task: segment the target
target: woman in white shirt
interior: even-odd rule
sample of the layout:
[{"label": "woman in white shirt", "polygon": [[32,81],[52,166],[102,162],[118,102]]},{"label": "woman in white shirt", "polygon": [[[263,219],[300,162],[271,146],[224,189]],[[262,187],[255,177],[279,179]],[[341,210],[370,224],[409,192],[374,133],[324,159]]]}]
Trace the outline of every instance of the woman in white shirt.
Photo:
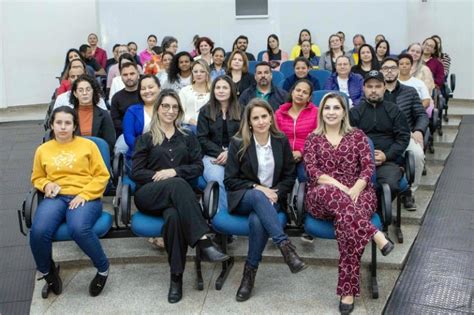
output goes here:
[{"label": "woman in white shirt", "polygon": [[211,81],[210,74],[210,69],[207,63],[204,59],[200,59],[193,62],[191,68],[191,78],[192,84],[180,89],[179,96],[185,111],[184,123],[188,125],[195,135],[196,134],[197,122],[199,111],[209,100],[210,92],[210,85]]},{"label": "woman in white shirt", "polygon": [[249,248],[242,280],[236,296],[237,301],[244,301],[250,298],[258,266],[262,258],[262,253],[270,236],[280,250],[292,273],[296,273],[305,269],[306,265],[297,254],[287,235],[285,234],[278,214],[286,200],[287,196],[292,190],[296,179],[295,164],[290,145],[286,136],[277,129],[272,107],[265,100],[254,98],[246,107],[241,122],[239,132],[231,141],[226,165],[224,182],[228,197],[228,208],[231,213],[249,216]]}]

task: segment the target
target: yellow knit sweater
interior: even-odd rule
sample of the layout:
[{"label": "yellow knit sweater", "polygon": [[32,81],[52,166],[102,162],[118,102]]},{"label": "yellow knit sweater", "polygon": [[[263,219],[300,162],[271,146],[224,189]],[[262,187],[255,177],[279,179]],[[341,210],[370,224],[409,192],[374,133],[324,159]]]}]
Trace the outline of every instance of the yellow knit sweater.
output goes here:
[{"label": "yellow knit sweater", "polygon": [[31,180],[34,187],[43,192],[45,185],[51,182],[58,184],[61,188],[59,194],[64,195],[78,195],[82,197],[87,201],[101,198],[104,192],[110,176],[99,150],[95,144],[90,140],[76,136],[72,141],[64,144],[60,144],[55,140],[51,140],[41,145],[36,151],[33,164],[33,170]]}]

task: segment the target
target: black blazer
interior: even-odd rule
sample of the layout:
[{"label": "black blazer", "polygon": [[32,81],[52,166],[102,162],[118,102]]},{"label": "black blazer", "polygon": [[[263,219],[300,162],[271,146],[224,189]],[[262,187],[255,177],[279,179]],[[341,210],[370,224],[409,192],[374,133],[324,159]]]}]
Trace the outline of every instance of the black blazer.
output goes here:
[{"label": "black blazer", "polygon": [[[114,147],[115,143],[116,137],[115,129],[110,115],[107,111],[100,108],[94,105],[93,111],[92,132],[92,136],[102,138],[108,143],[110,152],[113,152]],[[79,125],[76,130],[76,135],[81,135]]]},{"label": "black blazer", "polygon": [[[240,202],[245,192],[255,184],[260,184],[258,177],[258,162],[254,138],[252,136],[250,144],[241,160],[238,153],[242,145],[242,141],[234,138],[231,141],[226,165],[224,182],[228,198],[228,206],[229,212],[232,212]],[[271,136],[271,143],[275,164],[272,188],[278,189],[278,203],[284,204],[288,195],[292,190],[296,179],[295,164],[290,146],[286,136],[278,137]]]},{"label": "black blazer", "polygon": [[[229,137],[229,141],[237,132],[240,125],[240,120],[232,120],[227,117],[226,122],[222,118],[222,112],[220,111],[217,113],[215,122],[210,119],[210,105],[206,104],[199,112],[197,128],[197,136],[202,149],[203,154],[213,157],[217,157],[223,150],[223,124],[226,123]],[[243,112],[242,108],[241,112]]]}]

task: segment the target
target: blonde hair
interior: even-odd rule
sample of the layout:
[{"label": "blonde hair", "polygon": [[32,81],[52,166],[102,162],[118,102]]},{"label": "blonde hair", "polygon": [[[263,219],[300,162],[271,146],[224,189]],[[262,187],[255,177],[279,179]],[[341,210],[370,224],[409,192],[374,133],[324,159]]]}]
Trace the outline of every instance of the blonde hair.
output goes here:
[{"label": "blonde hair", "polygon": [[161,105],[164,98],[168,96],[173,98],[177,101],[179,108],[178,115],[174,122],[174,125],[177,130],[184,134],[186,134],[182,125],[184,118],[184,110],[181,103],[180,99],[178,95],[174,90],[170,89],[163,89],[160,93],[156,102],[153,107],[153,113],[150,124],[150,132],[152,137],[153,145],[161,145],[164,140],[165,136],[164,130],[162,129],[160,120],[158,110]]},{"label": "blonde hair", "polygon": [[335,99],[339,101],[343,108],[344,114],[341,123],[339,134],[344,136],[352,131],[353,129],[349,122],[348,105],[346,102],[345,97],[338,93],[334,92],[330,92],[325,94],[320,103],[318,111],[318,123],[317,127],[314,131],[315,134],[320,135],[324,135],[327,133],[326,129],[326,125],[323,118],[323,113],[324,107],[326,103],[329,99]]},{"label": "blonde hair", "polygon": [[201,59],[200,59],[193,61],[191,65],[191,81],[194,85],[194,76],[192,70],[196,65],[198,65],[202,66],[207,75],[206,76],[206,92],[210,92],[211,77],[210,76],[210,68],[208,64],[205,60]]},{"label": "blonde hair", "polygon": [[274,113],[272,108],[267,101],[262,99],[254,98],[248,104],[245,108],[243,116],[241,122],[239,130],[234,137],[237,139],[242,141],[242,146],[238,153],[241,160],[251,143],[251,141],[253,134],[251,127],[251,114],[253,109],[257,107],[263,108],[268,112],[271,117],[271,123],[269,131],[270,135],[276,137],[284,137],[284,135],[278,128],[275,123],[275,118]]}]

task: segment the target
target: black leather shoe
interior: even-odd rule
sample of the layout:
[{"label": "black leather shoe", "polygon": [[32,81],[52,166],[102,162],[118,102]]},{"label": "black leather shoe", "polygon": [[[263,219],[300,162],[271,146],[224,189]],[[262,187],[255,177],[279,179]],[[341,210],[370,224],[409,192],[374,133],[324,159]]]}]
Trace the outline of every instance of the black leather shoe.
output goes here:
[{"label": "black leather shoe", "polygon": [[381,250],[382,255],[385,256],[389,255],[394,248],[394,244],[388,237],[387,239],[387,243]]},{"label": "black leather shoe", "polygon": [[107,279],[108,276],[104,276],[97,273],[96,275],[91,282],[89,288],[89,292],[92,297],[98,296],[102,291],[105,286]]},{"label": "black leather shoe", "polygon": [[241,281],[241,283],[236,295],[236,300],[240,302],[246,301],[250,298],[252,290],[253,289],[256,275],[257,269],[252,267],[246,263],[244,267],[243,277]]},{"label": "black leather shoe", "polygon": [[200,256],[202,261],[211,262],[221,262],[226,261],[231,258],[230,257],[222,252],[213,242],[211,246],[207,246],[205,247],[198,243],[199,248],[200,252]]},{"label": "black leather shoe", "polygon": [[51,260],[49,273],[46,275],[38,279],[39,280],[45,279],[46,283],[42,290],[42,298],[45,298],[44,299],[48,298],[49,292],[53,292],[54,294],[59,295],[62,293],[62,281],[59,275],[60,268],[58,264],[58,267],[53,260]]},{"label": "black leather shoe", "polygon": [[298,255],[295,250],[295,249],[294,245],[288,240],[284,240],[279,246],[279,248],[287,265],[288,265],[292,273],[296,273],[306,269],[307,266],[303,261]]},{"label": "black leather shoe", "polygon": [[417,208],[414,197],[412,195],[410,191],[409,194],[403,198],[403,203],[405,210],[410,211],[416,211],[417,209]]},{"label": "black leather shoe", "polygon": [[182,277],[180,280],[176,281],[171,280],[170,282],[170,286],[168,296],[168,302],[171,303],[175,303],[179,302],[182,298]]},{"label": "black leather shoe", "polygon": [[351,304],[347,304],[342,302],[342,297],[339,306],[339,310],[342,315],[346,315],[351,313],[354,309],[354,302]]}]

